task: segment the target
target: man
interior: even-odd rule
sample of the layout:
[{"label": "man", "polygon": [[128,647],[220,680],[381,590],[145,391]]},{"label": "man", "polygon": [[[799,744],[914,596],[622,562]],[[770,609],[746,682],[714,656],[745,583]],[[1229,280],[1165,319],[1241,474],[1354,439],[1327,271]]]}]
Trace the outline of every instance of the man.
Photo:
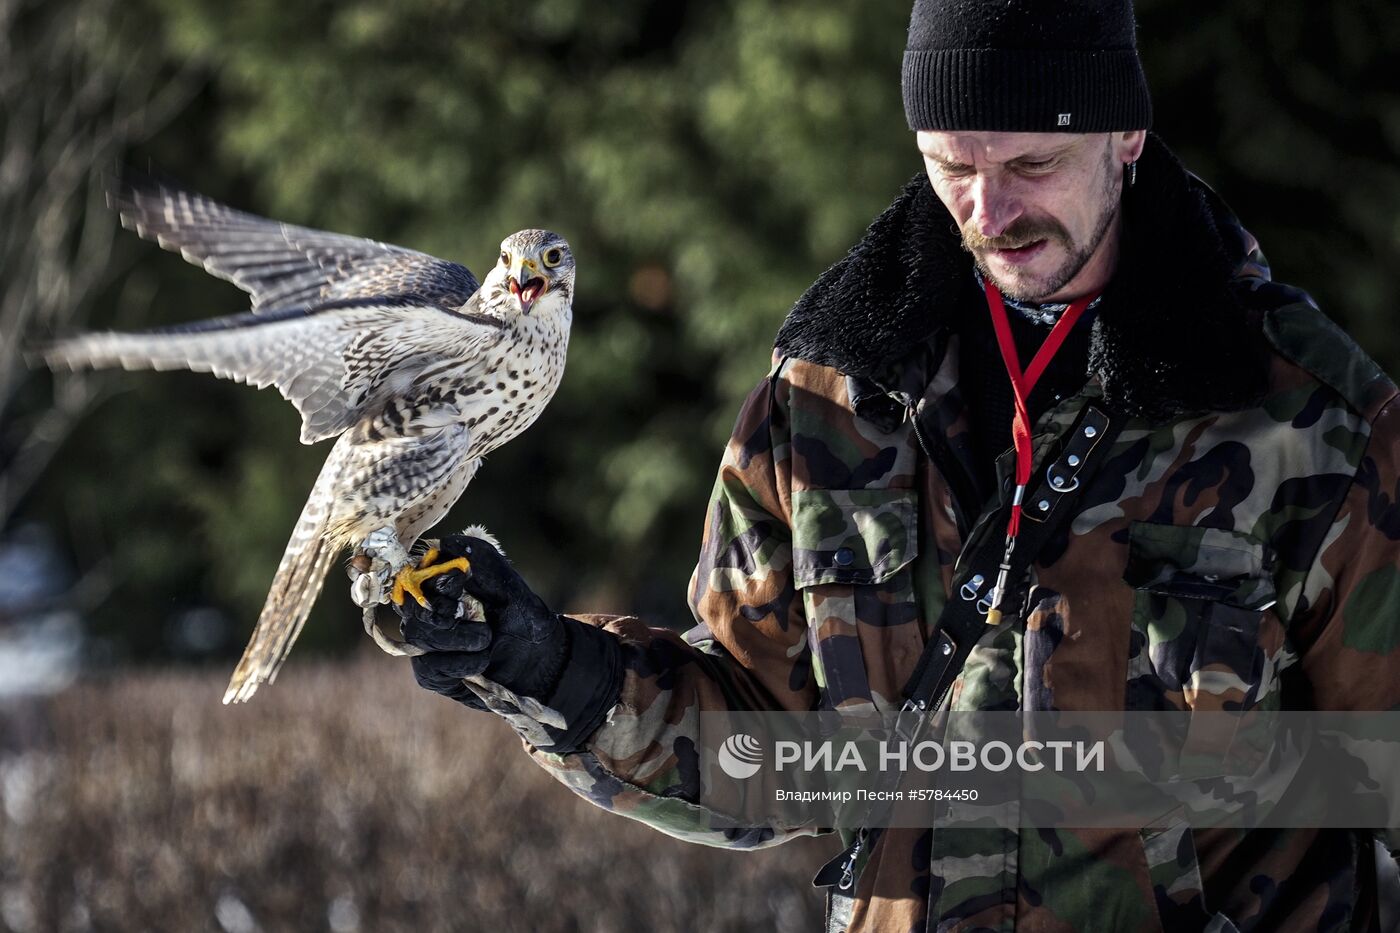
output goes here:
[{"label": "man", "polygon": [[[447,577],[430,610],[409,612],[404,633],[428,653],[414,661],[420,683],[512,721],[538,763],[585,798],[685,839],[740,848],[775,844],[810,830],[779,826],[735,831],[709,811],[695,756],[695,711],[736,709],[892,711],[907,703],[963,710],[1393,709],[1400,705],[1400,406],[1395,385],[1298,290],[1272,282],[1261,251],[1223,204],[1154,137],[1129,0],[1036,3],[1031,0],[917,0],[903,70],[904,105],[926,168],[796,305],[777,336],[774,368],[742,408],[716,483],[690,598],[699,625],[683,637],[632,620],[554,616],[486,541],[450,536],[443,557],[468,556],[474,573]],[[1391,858],[1368,831],[1194,829],[1181,822],[1159,831],[870,829],[846,838],[848,849],[818,877],[831,883],[830,930],[1380,930],[1378,888]],[[487,625],[458,622],[462,588],[483,602]]]}]

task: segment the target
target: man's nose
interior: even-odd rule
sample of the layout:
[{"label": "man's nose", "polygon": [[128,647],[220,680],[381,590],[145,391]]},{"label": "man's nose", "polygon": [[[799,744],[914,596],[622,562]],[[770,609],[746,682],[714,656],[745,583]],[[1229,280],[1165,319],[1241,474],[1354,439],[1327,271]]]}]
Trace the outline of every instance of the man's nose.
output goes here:
[{"label": "man's nose", "polygon": [[974,179],[970,194],[973,208],[970,219],[976,231],[986,237],[1000,237],[1021,212],[1021,207],[1016,195],[1001,181],[988,175],[979,175]]}]

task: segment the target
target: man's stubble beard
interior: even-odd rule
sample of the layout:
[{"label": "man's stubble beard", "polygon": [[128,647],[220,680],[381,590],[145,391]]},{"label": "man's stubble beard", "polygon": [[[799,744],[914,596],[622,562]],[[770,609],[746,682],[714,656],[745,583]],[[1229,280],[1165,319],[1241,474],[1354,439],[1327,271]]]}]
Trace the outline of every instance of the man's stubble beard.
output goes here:
[{"label": "man's stubble beard", "polygon": [[[971,253],[977,267],[984,277],[995,283],[1003,295],[1021,301],[1040,302],[1062,289],[1080,273],[1099,248],[1121,209],[1121,190],[1111,143],[1106,154],[1104,183],[1101,189],[1101,211],[1093,233],[1084,247],[1076,250],[1068,231],[1056,220],[1019,218],[998,237],[987,238],[969,228],[960,230],[963,248]],[[1025,245],[1040,239],[1063,245],[1068,254],[1062,265],[1039,284],[1014,280],[1005,281],[990,270],[980,254],[986,250],[1013,248]]]}]

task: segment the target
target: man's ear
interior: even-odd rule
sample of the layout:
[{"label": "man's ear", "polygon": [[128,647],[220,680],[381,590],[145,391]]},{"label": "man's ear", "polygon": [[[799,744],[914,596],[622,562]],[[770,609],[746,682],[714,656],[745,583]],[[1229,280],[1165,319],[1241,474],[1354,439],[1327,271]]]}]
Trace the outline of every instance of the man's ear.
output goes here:
[{"label": "man's ear", "polygon": [[1145,129],[1114,133],[1115,160],[1125,165],[1138,160],[1144,148],[1147,134]]}]

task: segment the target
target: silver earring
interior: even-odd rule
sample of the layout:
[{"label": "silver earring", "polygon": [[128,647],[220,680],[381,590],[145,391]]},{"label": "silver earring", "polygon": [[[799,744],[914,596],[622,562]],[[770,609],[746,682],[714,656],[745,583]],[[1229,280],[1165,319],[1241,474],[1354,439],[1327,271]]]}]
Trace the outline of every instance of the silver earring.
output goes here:
[{"label": "silver earring", "polygon": [[1127,164],[1127,183],[1129,187],[1133,187],[1136,181],[1137,165],[1137,160],[1134,160]]}]

